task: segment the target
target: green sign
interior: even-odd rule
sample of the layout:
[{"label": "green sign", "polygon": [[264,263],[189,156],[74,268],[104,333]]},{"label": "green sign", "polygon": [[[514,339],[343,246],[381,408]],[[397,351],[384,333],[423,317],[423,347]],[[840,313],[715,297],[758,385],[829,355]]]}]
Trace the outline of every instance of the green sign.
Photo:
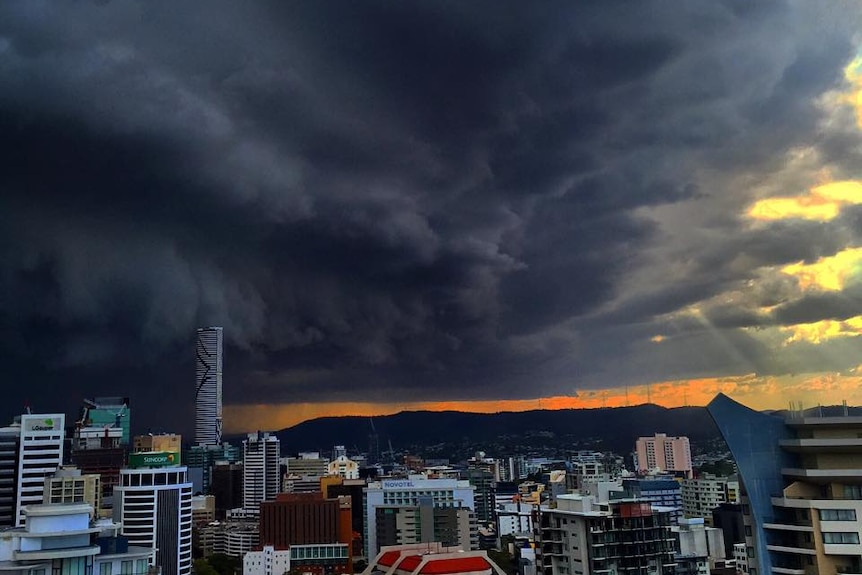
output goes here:
[{"label": "green sign", "polygon": [[180,454],[176,452],[144,452],[142,453],[135,453],[129,454],[129,467],[133,468],[148,467],[162,467],[180,465]]}]

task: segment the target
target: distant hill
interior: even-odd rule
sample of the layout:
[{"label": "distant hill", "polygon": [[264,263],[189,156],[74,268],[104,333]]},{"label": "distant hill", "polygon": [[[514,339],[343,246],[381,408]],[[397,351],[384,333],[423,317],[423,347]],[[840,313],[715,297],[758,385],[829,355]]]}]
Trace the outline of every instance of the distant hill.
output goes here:
[{"label": "distant hill", "polygon": [[[593,409],[541,410],[487,414],[448,411],[442,412],[416,411],[372,418],[379,438],[380,452],[387,451],[390,440],[395,452],[409,451],[427,456],[455,458],[470,455],[475,449],[484,449],[489,455],[500,456],[515,453],[540,455],[580,449],[601,449],[626,454],[632,451],[637,437],[662,432],[671,435],[686,435],[696,446],[721,442],[718,430],[704,407],[667,408],[651,404],[629,407]],[[284,454],[302,451],[319,451],[327,455],[334,445],[345,445],[350,452],[364,452],[368,449],[371,430],[370,418],[353,416],[317,418],[277,432]]]}]

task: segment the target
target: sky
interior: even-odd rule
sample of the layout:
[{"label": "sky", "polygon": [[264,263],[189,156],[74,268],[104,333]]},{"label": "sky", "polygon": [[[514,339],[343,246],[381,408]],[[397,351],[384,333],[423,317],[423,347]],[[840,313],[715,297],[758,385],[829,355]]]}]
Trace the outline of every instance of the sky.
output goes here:
[{"label": "sky", "polygon": [[223,325],[225,338],[225,431],[281,428],[318,415],[379,414],[409,409],[508,410],[654,403],[704,405],[719,391],[757,409],[862,400],[862,3],[764,0],[521,2],[127,2],[103,0],[56,3],[0,2],[0,375],[4,420],[30,405],[35,411],[74,410],[84,396],[130,396],[134,425],[188,432],[194,386],[194,329]]}]

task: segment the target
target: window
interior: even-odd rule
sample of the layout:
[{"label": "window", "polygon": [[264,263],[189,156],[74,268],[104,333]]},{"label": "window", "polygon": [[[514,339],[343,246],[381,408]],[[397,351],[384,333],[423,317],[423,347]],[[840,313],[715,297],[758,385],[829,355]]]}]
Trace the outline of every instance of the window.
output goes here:
[{"label": "window", "polygon": [[844,485],[844,499],[862,499],[862,486],[858,485]]},{"label": "window", "polygon": [[121,575],[132,575],[132,567],[133,563],[131,560],[121,561],[121,572],[120,570]]},{"label": "window", "polygon": [[858,533],[854,532],[823,532],[823,542],[827,544],[859,544],[860,541]]},{"label": "window", "polygon": [[821,509],[819,511],[820,521],[856,521],[856,513],[854,509]]},{"label": "window", "polygon": [[145,559],[137,559],[136,562],[136,574],[143,574],[147,572],[148,566],[148,561]]},{"label": "window", "polygon": [[99,575],[111,575],[112,562],[104,562],[100,564],[99,571]]}]

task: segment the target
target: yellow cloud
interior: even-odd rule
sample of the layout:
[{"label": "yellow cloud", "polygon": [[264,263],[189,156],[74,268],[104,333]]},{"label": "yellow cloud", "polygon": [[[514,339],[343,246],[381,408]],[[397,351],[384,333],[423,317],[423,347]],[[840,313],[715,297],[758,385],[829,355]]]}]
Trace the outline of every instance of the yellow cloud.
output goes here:
[{"label": "yellow cloud", "polygon": [[785,332],[789,332],[790,336],[785,340],[784,345],[800,342],[806,342],[817,344],[840,337],[856,337],[862,334],[862,316],[857,316],[842,321],[832,320],[825,320],[817,322],[784,327],[780,328]]},{"label": "yellow cloud", "polygon": [[782,269],[783,273],[796,277],[801,288],[805,290],[813,288],[828,291],[841,291],[849,279],[857,275],[862,265],[862,248],[848,248],[833,256],[821,258],[816,263],[808,264],[799,262],[786,266]]},{"label": "yellow cloud", "polygon": [[757,201],[748,211],[748,216],[756,220],[769,221],[797,218],[820,221],[828,221],[838,216],[843,206],[851,204],[862,204],[862,182],[851,180],[827,183],[811,188],[808,194],[795,197],[781,197],[769,198]]},{"label": "yellow cloud", "polygon": [[664,341],[665,341],[666,337],[662,335],[656,335],[652,337],[651,336],[650,341],[654,343],[660,343]]},{"label": "yellow cloud", "polygon": [[842,94],[840,101],[853,107],[856,113],[857,125],[862,129],[862,56],[857,56],[845,67],[844,72],[845,79],[850,85],[850,90]]}]

